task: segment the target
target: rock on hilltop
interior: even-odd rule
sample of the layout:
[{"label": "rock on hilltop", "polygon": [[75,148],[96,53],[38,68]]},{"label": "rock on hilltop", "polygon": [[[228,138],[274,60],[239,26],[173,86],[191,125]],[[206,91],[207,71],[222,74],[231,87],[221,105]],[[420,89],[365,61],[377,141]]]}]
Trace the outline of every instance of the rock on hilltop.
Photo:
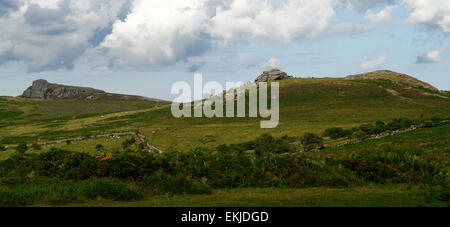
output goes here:
[{"label": "rock on hilltop", "polygon": [[129,101],[141,101],[162,102],[166,102],[162,100],[133,95],[120,94],[108,93],[104,91],[92,88],[86,87],[82,87],[63,85],[50,83],[45,80],[40,79],[33,82],[32,86],[25,90],[20,97],[24,98],[41,99],[85,99],[106,100]]},{"label": "rock on hilltop", "polygon": [[377,71],[355,75],[351,75],[346,77],[347,80],[371,80],[384,79],[399,83],[407,84],[411,86],[420,87],[436,91],[438,91],[438,89],[427,83],[419,80],[415,78],[408,75],[395,72],[387,70],[381,70]]},{"label": "rock on hilltop", "polygon": [[255,81],[257,84],[261,82],[266,82],[278,80],[283,80],[291,77],[286,73],[278,69],[273,69],[269,71],[264,71],[263,74],[258,77]]},{"label": "rock on hilltop", "polygon": [[34,81],[32,85],[28,89],[24,91],[21,97],[25,98],[44,99],[70,98],[87,99],[93,96],[94,94],[105,93],[104,91],[91,88],[70,86],[57,84],[53,84],[41,79]]}]

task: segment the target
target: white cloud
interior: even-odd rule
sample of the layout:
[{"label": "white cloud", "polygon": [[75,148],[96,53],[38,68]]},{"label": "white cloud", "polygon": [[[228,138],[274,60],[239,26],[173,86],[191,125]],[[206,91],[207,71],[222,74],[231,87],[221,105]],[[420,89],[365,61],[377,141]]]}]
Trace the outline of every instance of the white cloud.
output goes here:
[{"label": "white cloud", "polygon": [[448,0],[403,0],[403,4],[404,4],[409,13],[408,21],[415,23],[423,23],[428,25],[437,26],[441,28],[445,33],[450,33],[450,4]]},{"label": "white cloud", "polygon": [[281,63],[278,59],[274,58],[270,59],[262,66],[266,69],[276,69],[280,68]]},{"label": "white cloud", "polygon": [[392,5],[393,6],[388,6],[384,9],[380,11],[377,13],[374,12],[370,9],[367,10],[365,14],[365,19],[373,23],[381,23],[390,21],[392,17],[392,13],[396,6]]},{"label": "white cloud", "polygon": [[8,52],[9,56],[0,57],[0,64],[12,59],[23,61],[27,66],[27,72],[39,72],[49,70],[55,70],[63,68],[70,68],[74,67],[74,61],[88,49],[92,47],[89,39],[99,31],[108,27],[110,23],[115,20],[125,0],[111,1],[69,0],[20,0],[20,8],[4,17],[0,17],[0,22],[2,31],[0,35],[0,43],[10,43],[12,46]]},{"label": "white cloud", "polygon": [[434,50],[436,51],[431,51],[423,54],[423,55],[417,57],[417,59],[416,63],[421,64],[428,63],[432,63],[440,61],[441,58],[439,50]]},{"label": "white cloud", "polygon": [[219,45],[230,45],[235,42],[258,40],[284,43],[288,43],[301,38],[313,38],[325,30],[329,22],[335,15],[334,8],[338,0],[309,1],[305,0],[279,0],[275,1],[259,0],[228,0],[224,1],[212,0],[167,0],[163,1],[155,0],[136,0],[129,15],[125,21],[115,21],[111,35],[107,36],[101,46],[112,57],[116,59],[115,65],[161,65],[168,64],[178,61],[185,61],[192,57],[200,56],[215,46]]},{"label": "white cloud", "polygon": [[360,67],[367,70],[372,69],[378,68],[386,64],[387,63],[387,59],[385,56],[381,56],[376,59],[372,60],[365,58],[360,62]]}]

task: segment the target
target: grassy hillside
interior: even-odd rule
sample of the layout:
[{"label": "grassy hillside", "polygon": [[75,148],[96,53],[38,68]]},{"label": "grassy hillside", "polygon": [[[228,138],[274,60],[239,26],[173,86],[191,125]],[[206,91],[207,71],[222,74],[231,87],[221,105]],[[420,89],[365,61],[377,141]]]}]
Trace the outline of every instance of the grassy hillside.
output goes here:
[{"label": "grassy hillside", "polygon": [[124,131],[141,131],[153,145],[165,151],[178,150],[188,150],[199,146],[209,148],[226,143],[238,143],[251,140],[265,133],[269,133],[275,136],[300,136],[307,132],[318,133],[333,126],[349,128],[365,123],[372,123],[378,120],[385,121],[401,117],[416,119],[438,117],[445,118],[450,115],[450,94],[416,87],[384,79],[374,80],[322,79],[306,79],[294,78],[280,82],[280,125],[275,129],[260,129],[260,119],[250,118],[195,118],[175,119],[170,113],[170,104],[162,102],[101,100],[28,100],[13,98],[0,98],[1,119],[0,124],[0,144],[16,144],[24,141],[30,143],[49,140]]},{"label": "grassy hillside", "polygon": [[58,150],[36,154],[17,155],[0,162],[0,206],[59,206],[63,205],[78,206],[331,206],[449,206],[449,187],[450,167],[449,148],[450,124],[447,122],[431,128],[425,128],[403,134],[341,147],[324,149],[318,152],[274,155],[271,151],[259,154],[247,154],[230,151],[199,150],[185,153],[167,153],[160,155],[123,150],[115,153],[94,155]]}]

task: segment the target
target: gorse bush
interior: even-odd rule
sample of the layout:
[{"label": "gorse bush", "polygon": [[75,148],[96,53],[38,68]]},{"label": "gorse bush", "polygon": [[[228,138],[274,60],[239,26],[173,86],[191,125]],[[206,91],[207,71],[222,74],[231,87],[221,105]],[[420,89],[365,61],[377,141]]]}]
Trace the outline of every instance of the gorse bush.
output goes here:
[{"label": "gorse bush", "polygon": [[41,150],[42,149],[41,145],[35,143],[35,144],[32,145],[32,148],[35,150]]},{"label": "gorse bush", "polygon": [[346,130],[342,128],[338,127],[333,127],[335,128],[330,128],[325,130],[323,134],[324,137],[329,137],[332,139],[337,139],[341,138],[348,137],[352,134],[351,130]]},{"label": "gorse bush", "polygon": [[20,143],[16,148],[16,151],[19,153],[24,154],[28,149],[28,145],[24,142]]},{"label": "gorse bush", "polygon": [[154,173],[150,176],[146,175],[143,179],[144,183],[148,185],[151,189],[154,194],[207,194],[212,194],[212,188],[205,182],[197,181],[189,177],[182,175],[178,175],[174,176],[170,174],[165,173],[162,168]]},{"label": "gorse bush", "polygon": [[0,188],[0,206],[4,207],[19,206],[24,206],[36,204],[43,204],[56,205],[83,201],[89,199],[103,198],[118,201],[125,201],[138,200],[143,198],[143,192],[139,191],[137,187],[118,180],[110,179],[99,179],[95,178],[80,182],[62,181],[56,179],[44,178],[31,181],[26,185],[13,185],[7,188]]},{"label": "gorse bush", "polygon": [[288,138],[275,138],[268,134],[263,134],[263,135],[250,142],[240,144],[222,145],[218,146],[215,150],[222,152],[238,152],[251,151],[249,150],[255,151],[256,154],[259,155],[266,153],[273,153],[277,154],[288,153],[292,153],[296,151],[295,146],[291,144]]},{"label": "gorse bush", "polygon": [[101,144],[97,144],[95,148],[97,151],[103,151],[105,147]]},{"label": "gorse bush", "polygon": [[89,199],[95,199],[99,197],[106,199],[109,199],[119,201],[126,201],[139,200],[143,198],[143,193],[138,189],[118,180],[108,179],[100,179],[94,178],[82,182],[78,188],[80,195],[81,195]]},{"label": "gorse bush", "polygon": [[133,137],[130,139],[126,139],[122,144],[122,148],[125,149],[126,149],[130,146],[136,143],[136,139]]},{"label": "gorse bush", "polygon": [[301,142],[304,146],[304,148],[306,151],[310,151],[323,146],[323,138],[319,136],[312,133],[305,133],[303,137],[302,138]]}]

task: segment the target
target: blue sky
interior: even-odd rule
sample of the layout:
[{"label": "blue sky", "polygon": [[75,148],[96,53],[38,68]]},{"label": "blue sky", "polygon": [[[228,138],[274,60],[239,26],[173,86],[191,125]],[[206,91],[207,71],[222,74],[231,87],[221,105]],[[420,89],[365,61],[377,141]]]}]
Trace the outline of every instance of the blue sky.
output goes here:
[{"label": "blue sky", "polygon": [[408,74],[428,82],[442,90],[450,90],[450,3],[445,0],[387,0],[383,1],[365,0],[324,0],[320,1],[294,0],[182,0],[157,1],[153,0],[81,1],[61,0],[0,0],[0,95],[18,95],[36,79],[46,79],[51,82],[94,87],[111,92],[133,94],[165,99],[171,99],[170,86],[178,80],[192,82],[194,72],[203,73],[204,80],[221,82],[234,81],[252,81],[264,70],[277,66],[291,75],[305,77],[338,77],[381,69],[388,69]]}]

